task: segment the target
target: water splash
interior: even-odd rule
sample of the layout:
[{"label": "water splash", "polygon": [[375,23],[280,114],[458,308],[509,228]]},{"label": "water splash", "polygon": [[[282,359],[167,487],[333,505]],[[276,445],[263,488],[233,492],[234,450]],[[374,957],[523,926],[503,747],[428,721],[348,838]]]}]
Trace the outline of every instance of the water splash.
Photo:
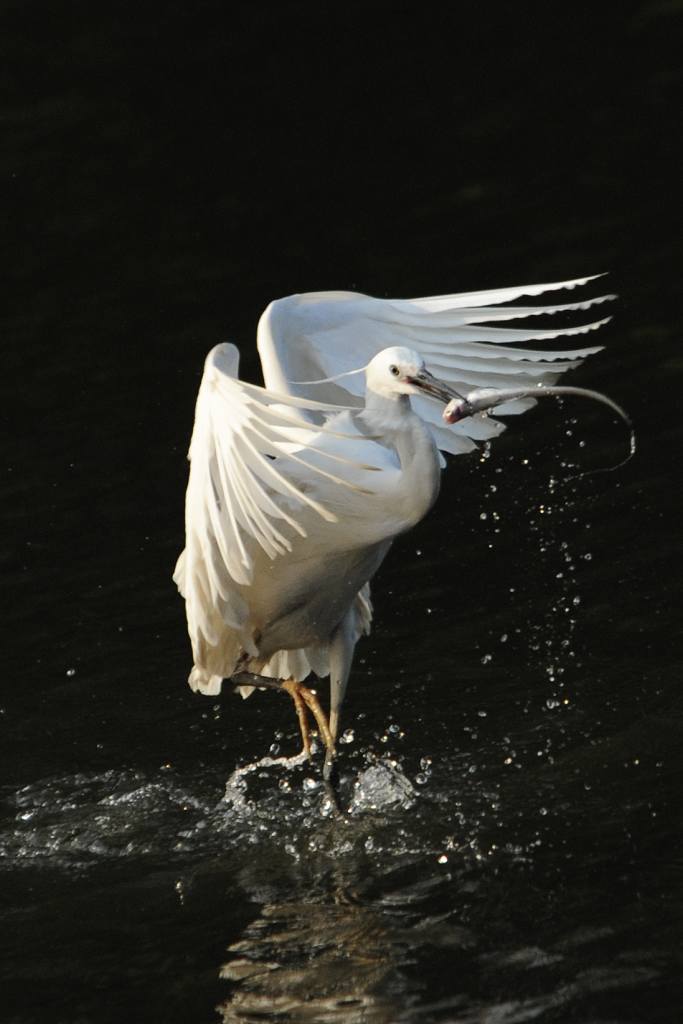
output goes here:
[{"label": "water splash", "polygon": [[165,770],[150,777],[141,771],[111,770],[99,773],[79,773],[40,780],[10,794],[6,800],[15,815],[0,830],[0,861],[8,866],[45,864],[54,867],[84,867],[103,859],[123,859],[186,850],[186,839],[196,831],[206,830],[213,803],[194,779],[181,781]]},{"label": "water splash", "polygon": [[395,762],[382,761],[369,767],[358,776],[354,786],[353,798],[349,808],[349,814],[356,815],[370,811],[380,811],[396,808],[407,810],[414,806],[417,798],[417,794],[411,783]]},{"label": "water splash", "polygon": [[[266,756],[235,769],[227,780],[225,787],[224,802],[240,811],[252,809],[254,805],[247,797],[247,791],[248,787],[247,778],[257,771],[274,767],[283,767],[287,769],[297,768],[308,763],[308,757],[303,750],[300,754],[289,757],[285,756]],[[282,791],[288,791],[289,786],[279,786]]]}]

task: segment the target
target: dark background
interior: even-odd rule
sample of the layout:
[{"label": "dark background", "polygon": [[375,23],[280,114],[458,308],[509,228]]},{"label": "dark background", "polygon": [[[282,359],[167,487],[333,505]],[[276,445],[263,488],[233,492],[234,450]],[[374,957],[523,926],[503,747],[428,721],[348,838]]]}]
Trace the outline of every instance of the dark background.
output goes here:
[{"label": "dark background", "polygon": [[[224,1019],[247,1020],[291,1002],[289,1020],[678,1021],[681,963],[679,512],[680,419],[679,240],[680,2],[564,6],[379,3],[23,4],[2,4],[5,73],[2,151],[6,314],[2,340],[4,640],[2,697],[3,996],[9,1021],[215,1020],[214,1003],[231,1000]],[[294,718],[273,695],[212,703],[192,695],[184,682],[191,663],[182,607],[169,577],[182,543],[186,452],[203,355],[220,339],[238,343],[246,376],[259,379],[253,338],[258,317],[272,297],[338,287],[383,296],[412,296],[568,278],[604,271],[620,298],[602,338],[608,349],[575,374],[572,382],[604,389],[633,413],[640,443],[636,457],[618,472],[568,480],[567,463],[590,469],[619,461],[627,439],[606,413],[581,405],[537,409],[512,426],[487,457],[452,462],[437,510],[393,551],[374,588],[377,626],[359,651],[348,698],[349,752],[346,786],[387,750],[417,787],[417,809],[358,817],[350,838],[324,832],[298,772],[287,796],[268,775],[249,808],[216,807],[231,771],[264,755],[281,729],[282,753],[296,749]],[[285,962],[280,990],[217,977],[227,946],[239,940],[252,959]],[[356,918],[340,917],[338,893],[352,889]],[[339,1003],[353,975],[355,1003]]]}]

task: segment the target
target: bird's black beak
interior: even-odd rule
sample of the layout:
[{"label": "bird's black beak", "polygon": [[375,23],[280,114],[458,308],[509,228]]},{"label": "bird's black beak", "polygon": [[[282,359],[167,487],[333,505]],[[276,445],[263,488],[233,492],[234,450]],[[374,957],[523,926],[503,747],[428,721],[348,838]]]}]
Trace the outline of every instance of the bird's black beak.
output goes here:
[{"label": "bird's black beak", "polygon": [[454,399],[459,399],[463,397],[449,385],[435,377],[428,371],[424,369],[417,374],[408,378],[409,383],[413,384],[419,391],[444,403],[447,403]]}]

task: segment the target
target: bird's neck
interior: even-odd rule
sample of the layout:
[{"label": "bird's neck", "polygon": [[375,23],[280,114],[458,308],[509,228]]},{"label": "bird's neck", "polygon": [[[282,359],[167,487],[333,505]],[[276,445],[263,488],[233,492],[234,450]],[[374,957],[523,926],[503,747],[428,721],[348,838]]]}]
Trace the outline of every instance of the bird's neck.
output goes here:
[{"label": "bird's neck", "polygon": [[360,416],[370,433],[378,435],[380,442],[396,450],[403,472],[418,469],[423,473],[439,476],[439,462],[438,453],[431,432],[424,422],[413,410],[408,395],[394,395],[386,396],[368,388],[365,398],[365,408]]},{"label": "bird's neck", "polygon": [[365,409],[361,415],[362,419],[373,432],[386,439],[389,444],[394,446],[394,438],[400,440],[401,436],[409,432],[415,415],[412,409],[407,395],[391,395],[387,396],[368,388],[365,397]]},{"label": "bird's neck", "polygon": [[367,389],[365,408],[359,417],[370,434],[377,435],[379,442],[395,451],[401,466],[400,483],[393,498],[392,514],[406,529],[418,522],[429,510],[437,498],[440,485],[440,463],[438,451],[430,429],[413,410],[408,396],[398,395],[386,396]]}]

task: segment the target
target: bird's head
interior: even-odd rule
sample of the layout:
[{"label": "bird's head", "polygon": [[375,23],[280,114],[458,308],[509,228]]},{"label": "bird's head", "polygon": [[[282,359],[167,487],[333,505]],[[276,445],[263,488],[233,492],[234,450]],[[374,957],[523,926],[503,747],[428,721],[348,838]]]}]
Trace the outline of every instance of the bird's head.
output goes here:
[{"label": "bird's head", "polygon": [[449,385],[433,376],[426,368],[424,360],[416,351],[406,347],[394,346],[381,351],[371,360],[366,369],[366,378],[367,388],[385,397],[394,397],[398,395],[425,395],[433,397],[445,403],[460,397]]}]

